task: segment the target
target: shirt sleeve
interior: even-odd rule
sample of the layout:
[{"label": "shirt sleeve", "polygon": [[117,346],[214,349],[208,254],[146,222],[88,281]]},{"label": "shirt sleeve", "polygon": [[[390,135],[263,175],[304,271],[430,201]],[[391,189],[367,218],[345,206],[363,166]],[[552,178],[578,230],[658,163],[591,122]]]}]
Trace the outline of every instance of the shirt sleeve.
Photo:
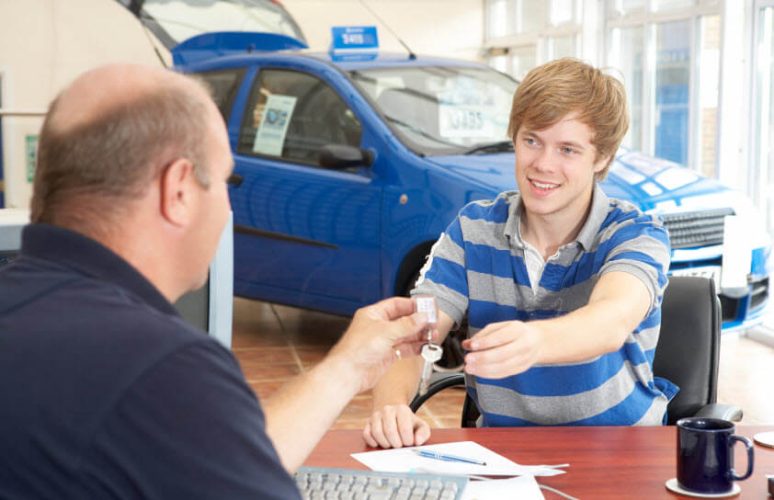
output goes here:
[{"label": "shirt sleeve", "polygon": [[440,310],[447,314],[455,323],[454,328],[458,328],[468,308],[468,286],[465,265],[465,255],[463,238],[459,215],[448,227],[433,246],[426,262],[420,272],[420,277],[410,295],[428,294],[435,297]]},{"label": "shirt sleeve", "polygon": [[104,420],[104,425],[96,435],[90,455],[83,463],[84,488],[88,497],[103,498],[119,497],[140,498],[265,498],[290,499],[299,497],[294,481],[282,466],[273,445],[265,432],[264,414],[253,392],[246,383],[232,354],[212,341],[190,344],[174,352],[143,373],[124,393]]},{"label": "shirt sleeve", "polygon": [[640,279],[647,288],[651,298],[651,309],[660,306],[664,290],[667,284],[667,273],[671,257],[671,253],[668,233],[659,219],[651,215],[643,214],[618,226],[615,230],[602,244],[606,249],[605,261],[600,270],[600,275],[614,271],[622,271],[633,275]]}]

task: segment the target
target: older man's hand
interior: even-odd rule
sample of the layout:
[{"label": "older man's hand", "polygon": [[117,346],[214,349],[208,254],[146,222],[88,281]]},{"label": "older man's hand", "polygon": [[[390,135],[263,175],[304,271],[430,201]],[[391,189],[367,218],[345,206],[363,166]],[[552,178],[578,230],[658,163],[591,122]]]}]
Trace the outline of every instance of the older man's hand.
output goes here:
[{"label": "older man's hand", "polygon": [[367,390],[373,387],[393,362],[400,358],[418,355],[423,343],[427,341],[425,330],[427,321],[424,315],[414,312],[414,303],[410,298],[394,297],[360,309],[356,312],[349,327],[340,340],[331,351],[330,356],[346,365],[348,374],[359,381],[359,391]]}]

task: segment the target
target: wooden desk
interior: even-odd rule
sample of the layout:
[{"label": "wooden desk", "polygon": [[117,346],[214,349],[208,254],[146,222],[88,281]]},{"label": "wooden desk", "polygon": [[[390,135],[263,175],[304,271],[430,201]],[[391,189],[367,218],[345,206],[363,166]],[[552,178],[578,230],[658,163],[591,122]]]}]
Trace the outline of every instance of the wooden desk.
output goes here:
[{"label": "wooden desk", "polygon": [[[475,441],[521,464],[547,464],[570,463],[567,474],[552,477],[538,478],[539,482],[556,488],[579,499],[615,498],[620,499],[647,498],[683,498],[666,490],[664,482],[676,475],[676,427],[559,427],[548,428],[434,429],[429,444],[454,441]],[[353,452],[369,451],[358,430],[329,431],[304,464],[310,466],[343,467],[365,469],[363,465],[350,457]],[[755,464],[752,478],[739,482],[742,492],[737,498],[766,499],[768,495],[765,475],[774,473],[774,449],[755,445]],[[738,425],[736,433],[751,438],[757,432],[774,430],[774,426],[748,426]],[[744,472],[747,458],[742,455],[742,446],[737,445],[735,463],[739,472]],[[555,498],[553,494],[545,492],[546,498]]]}]

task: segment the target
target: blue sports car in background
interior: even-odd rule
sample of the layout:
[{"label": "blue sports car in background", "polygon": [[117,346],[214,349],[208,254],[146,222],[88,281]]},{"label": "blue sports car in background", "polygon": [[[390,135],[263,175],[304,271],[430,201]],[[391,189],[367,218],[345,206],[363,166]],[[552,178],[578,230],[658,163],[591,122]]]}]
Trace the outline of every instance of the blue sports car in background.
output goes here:
[{"label": "blue sports car in background", "polygon": [[[191,38],[172,51],[179,70],[199,75],[209,83],[226,122],[235,162],[230,195],[234,215],[235,293],[240,296],[346,315],[359,307],[388,296],[407,293],[434,242],[463,205],[473,200],[493,198],[503,190],[515,189],[513,148],[506,135],[510,103],[518,82],[482,64],[456,60],[385,54],[355,57],[306,52],[303,43],[287,36],[255,33],[211,33]],[[731,214],[752,222],[743,255],[751,262],[743,286],[720,288],[724,329],[747,327],[759,321],[768,299],[770,240],[763,226],[755,226],[755,213],[746,197],[679,165],[622,149],[602,186],[609,196],[629,200],[647,212],[660,214],[669,232],[673,249],[670,273],[705,275],[722,282],[724,221]]]}]

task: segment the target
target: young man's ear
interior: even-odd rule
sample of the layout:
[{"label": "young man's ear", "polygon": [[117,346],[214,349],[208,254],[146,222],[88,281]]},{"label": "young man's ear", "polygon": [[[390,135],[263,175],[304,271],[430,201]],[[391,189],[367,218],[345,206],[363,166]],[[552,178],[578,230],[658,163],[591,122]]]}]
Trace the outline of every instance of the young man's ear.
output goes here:
[{"label": "young man's ear", "polygon": [[160,210],[163,217],[171,224],[177,226],[186,226],[190,221],[192,216],[193,202],[192,182],[193,178],[193,163],[185,158],[178,158],[169,164],[162,172],[160,180]]},{"label": "young man's ear", "polygon": [[606,168],[611,158],[610,155],[608,155],[598,159],[595,163],[593,169],[593,173],[597,174],[602,171]]}]

